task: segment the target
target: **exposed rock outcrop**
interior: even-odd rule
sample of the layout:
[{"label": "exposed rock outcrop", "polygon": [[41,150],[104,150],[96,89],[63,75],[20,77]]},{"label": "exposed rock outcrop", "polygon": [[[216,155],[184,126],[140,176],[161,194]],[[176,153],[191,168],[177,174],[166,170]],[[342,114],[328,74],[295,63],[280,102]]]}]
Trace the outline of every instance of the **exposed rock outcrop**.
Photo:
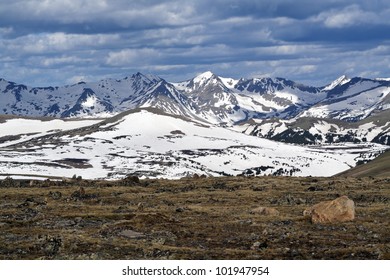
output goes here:
[{"label": "exposed rock outcrop", "polygon": [[310,217],[313,223],[331,223],[344,222],[354,220],[355,216],[355,206],[354,202],[346,196],[342,196],[332,201],[324,201],[314,205],[312,207],[305,209],[302,215]]}]

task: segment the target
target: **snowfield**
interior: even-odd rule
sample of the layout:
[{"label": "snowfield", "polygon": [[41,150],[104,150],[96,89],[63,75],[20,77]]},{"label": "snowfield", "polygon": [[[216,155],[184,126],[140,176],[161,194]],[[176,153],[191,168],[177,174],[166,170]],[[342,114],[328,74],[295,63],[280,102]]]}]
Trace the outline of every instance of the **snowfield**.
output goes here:
[{"label": "snowfield", "polygon": [[15,144],[20,142],[24,142],[33,138],[50,134],[61,131],[79,128],[92,125],[101,121],[101,120],[92,119],[86,120],[66,120],[58,119],[48,120],[44,121],[36,119],[31,119],[16,118],[12,119],[7,119],[4,123],[0,123],[0,140],[10,136],[14,136],[15,137],[13,141],[0,141],[0,147],[6,146],[11,144]]},{"label": "snowfield", "polygon": [[[0,148],[0,173],[4,176],[11,174],[15,176],[40,176],[71,177],[75,175],[90,179],[117,179],[130,174],[153,178],[179,178],[196,174],[204,174],[210,176],[235,175],[263,175],[330,176],[355,166],[358,161],[372,159],[388,147],[377,144],[350,145],[346,144],[327,146],[320,145],[313,147],[286,144],[248,135],[222,127],[195,122],[181,117],[164,114],[154,109],[147,108],[133,111],[99,123],[95,120],[67,122],[57,120],[49,122],[18,120],[20,127],[13,132],[18,135],[23,133],[39,133],[32,136],[24,136],[16,142],[4,142]],[[0,124],[0,134],[12,133],[11,126],[16,126],[16,120],[10,120]],[[24,132],[22,128],[31,123],[35,124],[35,128],[28,129]],[[53,134],[48,132],[57,129],[62,133]]]}]

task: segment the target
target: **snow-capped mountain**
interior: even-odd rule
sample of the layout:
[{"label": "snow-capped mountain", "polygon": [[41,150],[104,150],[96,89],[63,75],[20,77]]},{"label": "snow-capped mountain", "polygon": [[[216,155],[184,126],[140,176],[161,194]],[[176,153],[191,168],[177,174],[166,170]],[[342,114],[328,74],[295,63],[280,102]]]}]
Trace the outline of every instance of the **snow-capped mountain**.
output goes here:
[{"label": "snow-capped mountain", "polygon": [[[0,174],[27,177],[40,175],[62,177],[71,177],[75,174],[89,179],[98,178],[110,179],[121,178],[129,174],[154,178],[178,178],[195,174],[204,174],[210,176],[233,175],[263,175],[330,176],[354,166],[359,162],[374,158],[386,148],[381,145],[375,144],[353,145],[334,145],[329,149],[322,147],[313,148],[277,142],[248,135],[215,125],[207,125],[186,118],[167,114],[155,108],[144,108],[125,112],[108,119],[88,125],[85,121],[75,121],[71,123],[55,120],[57,127],[61,131],[51,133],[47,131],[34,137],[24,138],[23,131],[12,130],[13,119],[6,119],[4,129],[8,128],[8,134],[16,137],[5,139],[0,149]],[[44,124],[38,120],[23,120],[24,125],[34,122],[35,127],[44,129]],[[74,129],[65,129],[72,125]]]},{"label": "snow-capped mountain", "polygon": [[251,135],[283,142],[301,144],[308,144],[312,145],[317,144],[346,143],[344,142],[359,143],[364,143],[368,142],[377,143],[385,145],[390,145],[390,113],[389,109],[357,122],[348,122],[340,120],[324,119],[308,117],[303,117],[286,120],[278,119],[258,120],[254,120],[235,126],[235,130]]},{"label": "snow-capped mountain", "polygon": [[246,116],[239,109],[238,102],[235,91],[234,92],[235,81],[231,80],[231,85],[227,79],[223,79],[209,71],[204,73],[203,73],[190,80],[179,83],[175,83],[173,84],[181,93],[189,98],[194,105],[194,112],[195,114],[208,122],[216,124],[222,124],[235,122],[243,119]]},{"label": "snow-capped mountain", "polygon": [[350,82],[351,78],[350,80],[346,75],[343,75],[341,76],[323,89],[323,90],[328,91],[332,90],[333,89],[338,86],[340,86],[346,83]]},{"label": "snow-capped mountain", "polygon": [[327,95],[319,88],[311,87],[298,84],[292,81],[280,78],[259,78],[235,80],[231,78],[226,78],[220,77],[208,71],[190,80],[174,84],[177,89],[188,96],[198,107],[196,114],[201,116],[206,120],[213,123],[224,123],[231,124],[253,118],[267,118],[274,117],[289,118],[296,115],[309,106],[323,99]]},{"label": "snow-capped mountain", "polygon": [[66,118],[71,117],[103,117],[112,116],[118,113],[131,109],[152,106],[173,114],[192,116],[190,110],[191,106],[187,101],[187,97],[179,93],[173,86],[157,76],[151,75],[144,75],[140,73],[138,73],[120,80],[108,79],[103,80],[97,83],[89,83],[81,82],[72,86],[56,87],[33,88],[0,79],[0,99],[1,103],[0,108],[0,113],[7,114],[37,117],[46,116]]},{"label": "snow-capped mountain", "polygon": [[315,104],[310,109],[301,112],[300,116],[337,119],[353,122],[362,120],[373,114],[390,108],[390,81],[377,79],[374,80],[356,77],[357,78],[348,79],[344,78],[339,81],[339,79],[323,90],[326,94],[326,98]]},{"label": "snow-capped mountain", "polygon": [[86,83],[82,82],[71,86],[35,88],[0,79],[0,110],[2,114],[38,117],[42,116],[63,117],[100,117],[111,116],[124,111],[137,108],[148,107],[158,108],[168,113],[192,118],[214,124],[229,126],[252,119],[263,119],[278,118],[286,120],[298,117],[307,117],[337,119],[352,122],[358,121],[390,108],[390,81],[386,79],[379,79],[349,78],[342,76],[325,87],[315,87],[303,85],[283,78],[266,78],[236,79],[220,77],[208,71],[186,81],[177,83],[170,83],[157,76],[138,73],[120,80],[107,79],[94,83]]}]

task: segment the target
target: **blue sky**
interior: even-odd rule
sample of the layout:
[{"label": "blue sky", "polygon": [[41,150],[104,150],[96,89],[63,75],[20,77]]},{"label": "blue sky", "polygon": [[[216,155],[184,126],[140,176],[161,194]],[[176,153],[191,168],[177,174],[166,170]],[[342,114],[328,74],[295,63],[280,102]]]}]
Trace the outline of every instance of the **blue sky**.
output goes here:
[{"label": "blue sky", "polygon": [[200,0],[195,1],[179,0],[165,1],[131,0],[0,0],[0,77],[8,80],[35,86],[60,85],[71,84],[80,81],[97,81],[103,78],[122,78],[137,72],[156,74],[169,81],[182,81],[208,70],[224,77],[258,77],[262,76],[281,77],[312,85],[325,85],[341,75],[369,77],[390,77],[390,2],[386,0],[355,1],[341,0],[318,1],[308,0],[274,0],[256,1],[236,0],[216,1]]}]

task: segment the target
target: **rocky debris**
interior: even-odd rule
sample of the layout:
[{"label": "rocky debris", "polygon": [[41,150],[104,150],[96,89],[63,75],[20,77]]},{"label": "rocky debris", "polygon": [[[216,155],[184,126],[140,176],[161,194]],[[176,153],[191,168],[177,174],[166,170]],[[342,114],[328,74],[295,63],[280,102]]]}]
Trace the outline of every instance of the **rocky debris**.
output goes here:
[{"label": "rocky debris", "polygon": [[331,223],[351,221],[355,219],[355,206],[354,201],[350,199],[346,196],[342,196],[332,201],[324,201],[314,205],[304,210],[303,215],[311,218],[312,223]]},{"label": "rocky debris", "polygon": [[207,175],[203,174],[200,175],[196,173],[195,172],[192,176],[193,179],[202,179],[207,178]]},{"label": "rocky debris", "polygon": [[293,206],[296,205],[305,204],[309,202],[307,201],[309,200],[294,196],[289,193],[285,195],[277,198],[278,197],[273,197],[269,199],[269,202],[274,205],[289,205]]},{"label": "rocky debris", "polygon": [[44,200],[39,198],[29,197],[24,202],[24,203],[18,205],[18,208],[22,208],[26,207],[30,208],[34,207],[39,208],[44,208],[47,204],[48,203]]},{"label": "rocky debris", "polygon": [[119,236],[120,236],[132,239],[140,239],[145,237],[145,234],[129,229],[125,229],[127,230],[121,230],[123,231],[119,232]]},{"label": "rocky debris", "polygon": [[168,243],[172,244],[176,244],[175,243],[177,239],[177,236],[173,233],[169,231],[158,231],[150,234],[151,239],[152,237],[152,242],[156,244],[165,245]]},{"label": "rocky debris", "polygon": [[251,246],[251,250],[262,250],[267,248],[268,246],[267,241],[258,241],[252,244],[254,245]]},{"label": "rocky debris", "polygon": [[11,177],[6,177],[5,179],[0,181],[0,187],[8,188],[19,187],[20,187],[20,182],[16,180],[15,180]]},{"label": "rocky debris", "polygon": [[127,176],[122,180],[124,185],[127,186],[139,185],[140,184],[140,180],[138,176],[133,175],[129,175]]},{"label": "rocky debris", "polygon": [[74,200],[80,200],[93,199],[98,197],[98,195],[94,194],[86,194],[85,188],[81,187],[79,189],[71,194],[71,199]]},{"label": "rocky debris", "polygon": [[319,186],[311,186],[307,188],[307,191],[312,191],[310,192],[319,191],[324,191],[324,188]]},{"label": "rocky debris", "polygon": [[50,191],[49,193],[49,197],[55,200],[57,200],[61,199],[62,195],[62,193],[58,191]]},{"label": "rocky debris", "polygon": [[277,216],[279,215],[279,211],[277,209],[270,207],[259,207],[252,209],[250,212],[250,214],[258,214],[268,216]]},{"label": "rocky debris", "polygon": [[124,206],[119,206],[119,207],[111,212],[116,213],[130,213],[132,212],[128,207]]},{"label": "rocky debris", "polygon": [[46,255],[51,257],[57,254],[62,246],[62,240],[60,237],[46,236],[39,236],[38,239],[39,239],[39,243],[37,244],[38,248],[38,249]]}]

